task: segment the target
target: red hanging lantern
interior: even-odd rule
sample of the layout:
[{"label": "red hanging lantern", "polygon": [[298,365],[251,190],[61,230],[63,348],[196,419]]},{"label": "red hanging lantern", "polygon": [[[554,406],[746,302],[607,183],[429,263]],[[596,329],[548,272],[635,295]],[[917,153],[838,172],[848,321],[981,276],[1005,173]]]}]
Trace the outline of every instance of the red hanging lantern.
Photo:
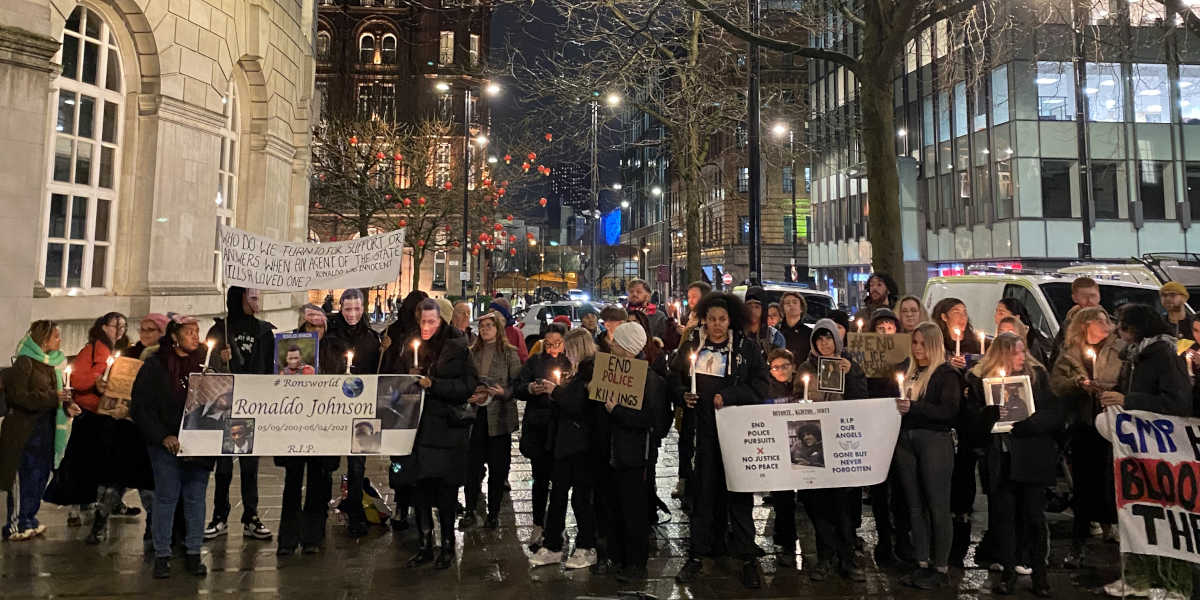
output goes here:
[{"label": "red hanging lantern", "polygon": [[418,200],[418,204],[421,206],[425,206],[428,200],[424,197],[419,197]]},{"label": "red hanging lantern", "polygon": [[477,247],[472,249],[471,254],[477,256],[479,252],[479,248]]},{"label": "red hanging lantern", "polygon": [[451,231],[451,226],[447,225],[445,226],[444,227],[444,231],[448,233]]},{"label": "red hanging lantern", "polygon": [[521,166],[523,172],[527,173],[531,167],[530,163],[526,162],[523,162]]},{"label": "red hanging lantern", "polygon": [[513,222],[514,217],[511,213],[506,216],[506,220],[511,222],[512,220]]},{"label": "red hanging lantern", "polygon": [[489,219],[485,216],[481,216],[480,219],[482,224],[487,224],[488,220]]},{"label": "red hanging lantern", "polygon": [[353,136],[353,135],[349,138],[349,142],[351,146],[357,145],[358,141],[358,140],[357,136]]},{"label": "red hanging lantern", "polygon": [[452,242],[452,246],[455,248],[459,248],[460,246],[460,242],[456,240]]},{"label": "red hanging lantern", "polygon": [[403,204],[406,208],[411,206],[411,199],[407,197],[403,199]]},{"label": "red hanging lantern", "polygon": [[499,202],[497,201],[493,201],[493,206],[494,208],[498,208],[499,204]]},{"label": "red hanging lantern", "polygon": [[532,161],[536,160],[537,155],[533,152],[530,152],[527,156],[528,160]]},{"label": "red hanging lantern", "polygon": [[330,241],[333,242],[335,242],[339,239],[335,236],[331,236],[333,237],[330,237]]},{"label": "red hanging lantern", "polygon": [[392,195],[390,194],[385,194],[384,198],[386,201],[390,201],[392,199]]},{"label": "red hanging lantern", "polygon": [[443,186],[445,190],[451,190],[453,186],[452,187],[452,182],[448,181],[446,182],[445,182]]},{"label": "red hanging lantern", "polygon": [[538,202],[541,207],[545,207],[547,204],[547,199],[544,197],[540,197],[542,198],[539,198]]},{"label": "red hanging lantern", "polygon": [[502,231],[503,229],[503,225],[497,222],[494,226],[494,230],[497,231]]},{"label": "red hanging lantern", "polygon": [[506,192],[506,188],[502,187],[497,190],[497,194],[500,196],[504,196]]},{"label": "red hanging lantern", "polygon": [[511,248],[509,252],[510,256],[514,256],[515,257],[517,253],[517,251],[515,248]]},{"label": "red hanging lantern", "polygon": [[398,153],[395,153],[393,159],[398,162],[403,161],[404,158],[402,154]]},{"label": "red hanging lantern", "polygon": [[516,237],[515,235],[510,235],[509,237],[509,241],[510,243],[515,242],[517,238]]},{"label": "red hanging lantern", "polygon": [[423,240],[418,240],[418,246],[423,248],[426,244],[426,241],[422,239]]},{"label": "red hanging lantern", "polygon": [[398,222],[398,226],[402,228],[406,227],[407,223],[406,219],[400,219]]},{"label": "red hanging lantern", "polygon": [[485,188],[489,187],[493,181],[489,178],[484,178],[482,181],[482,186]]},{"label": "red hanging lantern", "polygon": [[530,240],[534,239],[534,234],[532,233],[526,233],[526,238]]},{"label": "red hanging lantern", "polygon": [[376,155],[376,159],[378,160],[382,160],[385,158],[385,154],[381,151],[378,151]]},{"label": "red hanging lantern", "polygon": [[501,182],[501,186],[502,188],[506,188],[509,184],[509,180],[505,180]]},{"label": "red hanging lantern", "polygon": [[551,142],[553,138],[553,137],[552,133],[546,133],[544,137],[547,142]]},{"label": "red hanging lantern", "polygon": [[504,156],[504,160],[506,164],[510,164],[512,159],[511,155],[507,154]]}]

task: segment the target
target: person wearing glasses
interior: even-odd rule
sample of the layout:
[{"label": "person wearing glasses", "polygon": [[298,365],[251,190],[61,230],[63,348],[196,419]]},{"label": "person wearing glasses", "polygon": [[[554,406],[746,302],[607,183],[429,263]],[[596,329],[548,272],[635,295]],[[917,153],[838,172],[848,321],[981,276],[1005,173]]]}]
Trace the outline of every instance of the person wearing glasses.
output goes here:
[{"label": "person wearing glasses", "polygon": [[536,553],[542,547],[544,527],[554,463],[550,433],[550,425],[553,418],[553,411],[549,393],[553,388],[552,383],[561,382],[561,378],[571,371],[571,363],[563,353],[566,328],[555,322],[548,329],[543,339],[543,352],[530,356],[522,367],[515,390],[517,400],[525,402],[519,447],[521,453],[530,460],[533,478],[532,495],[532,514],[534,529],[528,543],[531,552]]}]

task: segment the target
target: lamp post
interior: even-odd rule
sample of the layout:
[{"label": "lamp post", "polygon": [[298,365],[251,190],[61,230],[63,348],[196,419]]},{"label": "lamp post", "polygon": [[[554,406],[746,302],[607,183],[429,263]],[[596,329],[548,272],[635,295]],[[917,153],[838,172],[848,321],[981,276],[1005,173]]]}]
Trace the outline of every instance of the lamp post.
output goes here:
[{"label": "lamp post", "polygon": [[[761,136],[760,103],[760,52],[756,42],[748,42],[748,65],[749,75],[747,99],[748,103],[748,145],[749,159],[748,169],[750,178],[748,191],[749,217],[749,235],[748,264],[751,285],[758,285],[761,280],[761,199],[762,191],[760,142]],[[760,0],[748,0],[748,8],[751,32],[758,33],[760,18]]]},{"label": "lamp post", "polygon": [[[468,291],[469,271],[467,266],[469,261],[469,241],[467,233],[469,229],[469,187],[470,177],[472,132],[471,127],[471,106],[472,90],[470,86],[464,85],[463,138],[464,142],[462,162],[463,166],[463,219],[462,223],[463,233],[460,274],[462,298],[467,298]],[[500,86],[494,82],[489,82],[484,85],[484,92],[489,96],[496,96],[500,91]],[[440,81],[435,84],[435,88],[441,93],[451,93],[451,85],[444,81]],[[479,144],[481,151],[488,142],[486,136],[480,135],[475,141]],[[482,268],[480,274],[482,286]]]},{"label": "lamp post", "polygon": [[774,134],[778,137],[786,133],[788,137],[788,151],[790,160],[791,182],[791,199],[792,227],[789,232],[791,251],[791,265],[795,265],[797,253],[796,246],[797,213],[796,190],[796,172],[794,142],[794,131],[789,127],[783,123],[777,123],[772,130]]},{"label": "lamp post", "polygon": [[[593,99],[590,104],[591,110],[591,138],[590,143],[591,165],[591,215],[592,219],[591,232],[591,250],[589,274],[588,278],[591,285],[591,297],[598,297],[599,291],[597,279],[598,271],[596,266],[597,256],[596,238],[600,220],[598,206],[599,179],[598,164],[598,137],[599,115],[599,102]],[[604,102],[609,106],[614,107],[620,104],[621,96],[614,92],[607,95]]]}]

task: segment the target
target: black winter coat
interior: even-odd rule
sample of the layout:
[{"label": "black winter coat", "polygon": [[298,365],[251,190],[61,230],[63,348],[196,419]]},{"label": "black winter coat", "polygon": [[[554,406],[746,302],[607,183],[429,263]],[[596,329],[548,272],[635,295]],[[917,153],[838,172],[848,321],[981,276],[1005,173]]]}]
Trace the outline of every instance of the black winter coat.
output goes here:
[{"label": "black winter coat", "polygon": [[355,327],[348,324],[340,313],[329,317],[327,336],[336,336],[348,344],[355,354],[351,368],[351,374],[375,374],[379,371],[381,353],[379,335],[361,319]]},{"label": "black winter coat", "polygon": [[[465,475],[470,423],[459,422],[458,417],[467,406],[467,400],[478,385],[478,378],[465,343],[465,337],[443,322],[437,333],[429,340],[419,346],[419,365],[424,375],[432,379],[432,384],[425,392],[424,402],[414,448],[418,477],[440,479],[453,484],[460,483]],[[399,354],[400,365],[412,365],[412,346],[406,343],[404,351]]]},{"label": "black winter coat", "polygon": [[[663,411],[663,406],[669,404],[665,397],[665,385],[663,380],[653,369],[647,372],[646,386],[641,411],[622,406],[616,406],[611,413],[606,414],[610,439],[609,446],[610,464],[615,469],[632,469],[652,466],[656,462],[659,439],[656,432],[658,417]],[[602,411],[607,412],[599,402]]]},{"label": "black winter coat", "polygon": [[1011,433],[992,434],[991,430],[999,418],[998,408],[985,406],[983,380],[974,371],[966,375],[968,392],[966,402],[980,405],[977,418],[968,431],[960,432],[960,440],[967,439],[972,446],[983,448],[987,458],[987,480],[983,483],[988,491],[994,491],[1008,481],[1031,484],[1053,485],[1056,479],[1058,460],[1058,446],[1054,438],[1065,426],[1067,412],[1065,403],[1056,398],[1050,389],[1048,372],[1043,367],[1034,367],[1030,375],[1036,413],[1013,425]]},{"label": "black winter coat", "polygon": [[933,373],[922,395],[910,404],[910,411],[902,417],[901,430],[923,429],[938,431],[949,431],[956,423],[963,395],[964,384],[962,374],[948,363],[943,363]]},{"label": "black winter coat", "polygon": [[1124,408],[1128,410],[1140,410],[1154,412],[1166,415],[1187,417],[1192,416],[1192,387],[1184,359],[1177,354],[1175,338],[1166,335],[1148,339],[1127,346],[1121,357],[1126,361],[1118,381],[1117,390],[1125,394]]},{"label": "black winter coat", "polygon": [[[167,355],[174,352],[174,347],[165,343],[160,345],[158,350],[146,358],[135,379],[131,394],[130,415],[148,446],[161,446],[162,441],[169,436],[178,436],[186,399],[177,399],[172,392],[171,376],[166,365]],[[203,345],[195,353],[181,359],[185,362],[189,372],[198,372],[205,352]],[[209,469],[215,465],[215,459],[210,457],[189,457],[180,459],[197,463]]]},{"label": "black winter coat", "polygon": [[556,460],[586,452],[592,447],[599,417],[599,411],[603,411],[603,405],[596,401],[590,400],[588,386],[594,373],[594,358],[587,358],[580,363],[575,374],[562,385],[556,387],[550,395],[550,403],[553,415],[551,424],[553,455]]},{"label": "black winter coat", "polygon": [[562,352],[555,358],[543,352],[529,357],[521,369],[514,387],[514,395],[517,400],[525,402],[519,447],[522,454],[531,459],[539,458],[553,451],[553,440],[550,436],[550,425],[553,419],[553,411],[549,394],[532,394],[529,390],[529,384],[540,379],[553,380],[553,370],[558,369],[563,377],[570,369],[570,362]]},{"label": "black winter coat", "polygon": [[[755,341],[739,332],[729,332],[733,337],[732,372],[724,377],[719,393],[725,406],[749,405],[760,404],[768,399],[770,377],[764,356]],[[682,395],[690,390],[691,356],[698,349],[699,341],[696,337],[683,342],[670,363],[670,373],[676,384],[673,392],[678,395],[672,400],[678,405],[685,405]],[[696,411],[697,425],[702,435],[716,437],[715,410],[712,397],[702,396],[693,409],[684,409]]]}]

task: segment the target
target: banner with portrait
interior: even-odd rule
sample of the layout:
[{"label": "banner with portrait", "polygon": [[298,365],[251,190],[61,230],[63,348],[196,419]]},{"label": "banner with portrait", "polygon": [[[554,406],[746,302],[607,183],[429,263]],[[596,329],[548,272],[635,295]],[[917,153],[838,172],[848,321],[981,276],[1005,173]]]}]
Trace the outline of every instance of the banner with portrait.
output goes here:
[{"label": "banner with portrait", "polygon": [[725,407],[715,412],[727,486],[730,491],[751,492],[869,486],[883,481],[887,475],[898,436],[901,417],[893,397],[862,400],[788,403]]},{"label": "banner with portrait", "polygon": [[1145,411],[1127,410],[1112,406],[1096,417],[1095,425],[1103,437],[1112,443],[1114,480],[1121,552],[1167,557],[1200,564],[1200,419],[1169,416]]},{"label": "banner with portrait", "polygon": [[411,375],[245,375],[192,373],[190,377],[188,394],[180,429],[181,456],[247,455],[252,456],[286,456],[407,455],[411,453],[423,404],[423,389],[418,385],[419,377]]}]

